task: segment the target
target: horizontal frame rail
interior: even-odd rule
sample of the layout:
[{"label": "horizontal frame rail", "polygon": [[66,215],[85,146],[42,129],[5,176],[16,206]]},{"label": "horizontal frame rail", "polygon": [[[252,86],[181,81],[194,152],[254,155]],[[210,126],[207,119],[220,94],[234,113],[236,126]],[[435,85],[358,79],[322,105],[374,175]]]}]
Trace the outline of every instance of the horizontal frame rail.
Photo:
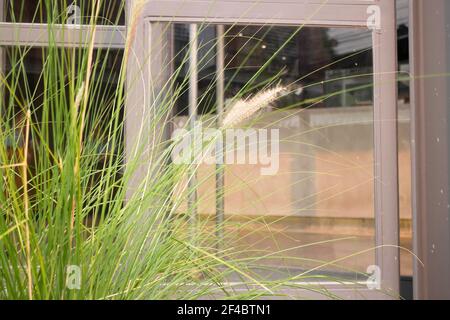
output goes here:
[{"label": "horizontal frame rail", "polygon": [[[52,25],[46,24],[24,23],[16,23],[0,22],[0,46],[27,46],[48,47],[50,44],[65,47],[80,47],[88,45],[92,32],[92,26],[86,25],[66,25],[56,24]],[[98,48],[104,48],[117,49],[124,48],[126,40],[126,26],[96,26],[96,31],[94,45]]]}]

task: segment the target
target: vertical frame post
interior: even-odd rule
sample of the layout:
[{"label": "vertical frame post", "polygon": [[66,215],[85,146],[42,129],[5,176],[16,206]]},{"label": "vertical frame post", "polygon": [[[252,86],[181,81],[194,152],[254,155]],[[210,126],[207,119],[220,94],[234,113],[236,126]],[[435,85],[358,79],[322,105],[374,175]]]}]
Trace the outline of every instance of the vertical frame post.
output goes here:
[{"label": "vertical frame post", "polygon": [[375,201],[376,259],[376,263],[381,272],[381,288],[389,293],[394,298],[398,297],[400,285],[399,275],[400,271],[399,254],[399,210],[398,187],[398,153],[397,130],[397,42],[395,1],[386,0],[376,2],[380,7],[380,28],[373,31],[374,69],[374,124],[375,168]]},{"label": "vertical frame post", "polygon": [[[144,139],[144,125],[142,122],[145,114],[146,106],[148,102],[147,91],[144,84],[147,80],[146,69],[144,69],[145,61],[146,44],[147,42],[145,28],[145,21],[139,12],[136,1],[132,0],[127,0],[126,9],[127,39],[128,38],[129,53],[125,55],[127,62],[127,73],[126,90],[125,94],[126,98],[125,115],[125,143],[126,163],[129,165],[135,161],[143,162],[136,159],[138,156],[144,158],[144,155],[138,155],[138,145],[143,144],[140,139]],[[131,179],[127,192],[127,198],[128,200],[133,196],[146,173],[145,165],[139,165]],[[134,35],[130,35],[131,30],[131,24],[135,25]]]},{"label": "vertical frame post", "polygon": [[[198,115],[198,40],[198,28],[197,24],[190,24],[189,27],[189,102],[189,114],[190,128],[192,131],[196,130],[196,123]],[[192,145],[191,149],[193,153],[191,156],[193,169],[191,169],[189,173],[188,200],[188,208],[190,221],[195,231],[195,225],[197,221],[197,190],[196,167],[197,160],[199,157],[197,147],[198,141],[192,141]],[[194,140],[197,135],[194,134]]]},{"label": "vertical frame post", "polygon": [[[215,150],[216,154],[216,222],[218,246],[220,246],[221,241],[223,238],[223,226],[225,211],[224,197],[225,177],[224,147],[223,143],[218,143]],[[224,111],[224,105],[225,97],[224,93],[225,83],[225,60],[224,25],[217,25],[216,34],[217,38],[216,49],[217,47],[216,62],[217,67],[216,76],[217,100],[217,124],[219,128],[223,125]],[[225,141],[223,136],[222,136],[221,142]]]},{"label": "vertical frame post", "polygon": [[[171,89],[172,66],[171,62],[172,50],[172,24],[163,22],[151,23],[143,17],[138,2],[132,0],[127,2],[127,7],[128,41],[126,50],[127,64],[127,72],[125,118],[125,130],[126,162],[136,166],[127,191],[127,199],[131,198],[139,188],[140,184],[151,175],[150,164],[161,150],[161,143],[168,138],[168,114],[171,110],[166,110],[167,116],[162,116],[161,106],[168,105],[167,96],[161,93]],[[132,29],[129,25],[134,24]]]},{"label": "vertical frame post", "polygon": [[411,0],[410,5],[410,36],[411,90],[412,164],[413,231],[414,252],[421,261],[414,259],[414,277],[413,282],[415,299],[450,299],[450,208],[449,177],[450,145],[449,131],[450,105],[449,101],[450,87],[449,73],[450,69],[450,45],[448,23],[450,16],[450,3],[446,0],[425,1],[421,0]]}]

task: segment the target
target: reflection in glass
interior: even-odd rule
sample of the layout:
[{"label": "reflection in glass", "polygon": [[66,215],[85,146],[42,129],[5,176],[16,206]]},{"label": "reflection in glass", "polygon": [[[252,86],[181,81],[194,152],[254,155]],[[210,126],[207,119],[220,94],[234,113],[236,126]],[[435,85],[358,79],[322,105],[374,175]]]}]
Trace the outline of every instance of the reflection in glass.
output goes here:
[{"label": "reflection in glass", "polygon": [[[227,112],[237,100],[250,98],[267,89],[279,85],[284,88],[284,94],[249,120],[240,124],[240,128],[275,128],[280,130],[279,172],[272,176],[262,176],[259,165],[243,164],[226,164],[225,191],[226,239],[224,245],[249,255],[267,253],[269,258],[260,261],[254,269],[273,278],[282,275],[294,276],[316,267],[311,274],[344,275],[359,280],[374,261],[374,204],[373,89],[371,33],[363,30],[340,28],[229,26],[225,33],[225,106]],[[215,39],[214,26],[208,26],[200,33],[199,66],[199,92],[209,92],[210,100],[199,98],[199,105],[205,120],[215,112],[215,76]],[[200,181],[205,181],[199,187],[200,201],[198,211],[205,219],[215,215],[215,195],[214,166],[202,165],[198,172]],[[188,26],[176,25],[175,32],[176,67],[187,61]],[[177,125],[182,126],[186,120],[188,99],[184,96],[177,103]],[[178,87],[186,83],[187,71],[178,73]],[[203,101],[210,101],[207,108]]]},{"label": "reflection in glass", "polygon": [[[25,113],[24,106],[30,109],[33,126],[39,134],[31,133],[31,149],[46,145],[52,152],[64,158],[64,152],[67,148],[66,133],[62,134],[66,124],[70,123],[71,107],[74,98],[70,91],[76,83],[84,82],[85,76],[82,71],[83,59],[86,55],[81,48],[46,48],[6,47],[5,52],[5,81],[9,84],[7,94],[1,97],[1,113],[4,120],[13,130],[2,128],[7,140],[5,144],[8,153],[15,154],[15,149],[23,147],[22,133],[19,132],[19,124]],[[96,184],[101,180],[106,162],[112,160],[121,162],[123,158],[123,128],[119,125],[116,135],[111,134],[111,124],[116,117],[123,121],[123,108],[117,101],[119,79],[123,56],[123,50],[104,50],[96,49],[93,56],[92,83],[87,100],[84,122],[83,152],[93,157],[82,157],[84,161],[94,161],[93,165],[97,170],[90,178],[89,183]],[[31,179],[35,179],[33,168],[50,153],[38,154],[37,150],[29,153],[34,157],[29,164],[31,172]],[[57,70],[51,67],[58,64],[47,63],[51,59],[67,63],[66,68],[62,67]],[[55,108],[63,108],[67,112],[56,112]],[[59,103],[54,103],[57,98]]]},{"label": "reflection in glass", "polygon": [[[45,23],[50,22],[64,24],[90,24],[90,19],[93,15],[95,1],[87,0],[50,0],[5,0],[6,22],[12,22],[35,23]],[[101,5],[96,23],[100,25],[125,25],[125,0],[109,0],[107,1],[101,1]]]}]

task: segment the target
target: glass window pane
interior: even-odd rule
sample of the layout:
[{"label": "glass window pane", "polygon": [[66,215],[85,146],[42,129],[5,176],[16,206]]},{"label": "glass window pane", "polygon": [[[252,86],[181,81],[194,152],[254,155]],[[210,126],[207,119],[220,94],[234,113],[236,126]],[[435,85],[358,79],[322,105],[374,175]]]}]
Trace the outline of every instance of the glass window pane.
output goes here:
[{"label": "glass window pane", "polygon": [[[198,109],[199,114],[215,113],[216,95],[215,89],[216,65],[216,49],[215,45],[216,37],[216,30],[215,26],[203,26],[199,28],[198,42],[199,48],[198,57],[199,55],[198,76],[199,80],[198,85],[199,94]],[[189,45],[189,25],[181,24],[174,24],[174,35],[175,39],[174,44],[174,50],[176,53],[174,60],[176,66],[180,66],[177,70],[176,83],[176,87],[180,90],[174,113],[179,116],[188,115],[189,94],[188,93],[188,79],[189,67],[188,63]]]},{"label": "glass window pane", "polygon": [[[35,23],[44,23],[49,22],[66,24],[90,24],[90,19],[93,15],[93,7],[96,1],[86,0],[25,0],[5,0],[6,14],[6,22],[12,22]],[[107,1],[101,1],[101,5],[98,17],[97,24],[106,25],[125,25],[125,0],[109,0]]]},{"label": "glass window pane", "polygon": [[[47,157],[51,154],[60,155],[63,159],[67,145],[67,124],[70,120],[70,101],[75,101],[76,92],[71,92],[70,88],[84,82],[83,59],[87,56],[83,49],[73,48],[46,48],[4,47],[6,64],[4,70],[5,82],[9,86],[1,88],[6,92],[0,101],[2,118],[2,131],[5,135],[8,152],[21,145],[22,140],[18,131],[19,125],[24,118],[25,112],[24,108],[30,109],[34,130],[31,135],[32,142],[31,146],[37,152],[47,146],[51,151],[34,155],[34,164],[38,165],[41,157]],[[123,105],[118,103],[118,87],[124,50],[104,50],[96,49],[94,52],[91,82],[84,121],[83,151],[97,161],[94,165],[98,168],[98,175],[94,177],[92,183],[98,183],[105,160],[113,158],[121,162],[123,158],[123,129],[119,126],[115,136],[111,132],[111,125],[116,117],[121,120],[117,123],[123,123]]]},{"label": "glass window pane", "polygon": [[[260,261],[255,270],[272,277],[298,275],[307,270],[317,268],[312,274],[323,274],[333,276],[345,276],[351,279],[361,279],[369,266],[375,264],[374,212],[373,71],[371,33],[361,29],[302,27],[230,26],[226,28],[225,51],[225,78],[226,114],[230,114],[239,104],[244,109],[236,111],[245,114],[249,103],[262,103],[256,113],[233,127],[257,132],[266,128],[270,137],[274,129],[279,131],[279,146],[278,167],[272,175],[263,175],[261,169],[268,165],[229,163],[226,158],[225,188],[226,247],[235,248],[245,256],[264,253],[271,257]],[[198,171],[199,181],[204,181],[199,187],[199,215],[206,219],[215,215],[215,166],[203,164]],[[175,48],[180,48],[180,30],[189,30],[186,26],[175,28]],[[274,88],[282,88],[275,100],[266,96]],[[187,117],[179,117],[176,122],[179,127],[184,125]],[[246,143],[246,159],[250,159],[248,139]],[[267,105],[257,99],[269,99]],[[183,45],[189,44],[186,37]],[[268,144],[275,142],[269,138]]]}]

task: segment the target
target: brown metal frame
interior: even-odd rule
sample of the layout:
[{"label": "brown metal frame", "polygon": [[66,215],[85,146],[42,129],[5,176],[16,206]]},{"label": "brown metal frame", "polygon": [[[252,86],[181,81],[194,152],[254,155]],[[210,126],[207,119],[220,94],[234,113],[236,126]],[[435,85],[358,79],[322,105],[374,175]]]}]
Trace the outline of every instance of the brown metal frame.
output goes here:
[{"label": "brown metal frame", "polygon": [[[0,44],[6,46],[32,46],[43,47],[48,46],[50,35],[48,25],[35,23],[18,23],[0,22]],[[64,47],[78,47],[87,45],[89,43],[90,27],[86,25],[75,26],[61,25],[54,25],[52,29],[52,40]],[[126,30],[125,26],[97,26],[95,42],[95,47],[100,48],[123,48],[125,43],[126,35]]]},{"label": "brown metal frame", "polygon": [[[4,73],[3,72],[4,66],[4,59],[3,48],[0,47],[0,74]],[[2,0],[0,0],[0,24],[4,19],[4,1]],[[0,85],[0,89],[1,91],[2,89],[2,85]],[[0,91],[0,95],[1,94],[3,93]],[[1,34],[1,30],[0,32]]]},{"label": "brown metal frame", "polygon": [[423,263],[417,259],[414,260],[414,299],[450,299],[450,222],[449,166],[450,156],[449,118],[450,70],[450,42],[448,38],[449,32],[447,27],[450,16],[450,3],[446,0],[412,0],[410,4],[410,54],[411,67],[412,145],[412,166],[413,230],[414,252]]}]

